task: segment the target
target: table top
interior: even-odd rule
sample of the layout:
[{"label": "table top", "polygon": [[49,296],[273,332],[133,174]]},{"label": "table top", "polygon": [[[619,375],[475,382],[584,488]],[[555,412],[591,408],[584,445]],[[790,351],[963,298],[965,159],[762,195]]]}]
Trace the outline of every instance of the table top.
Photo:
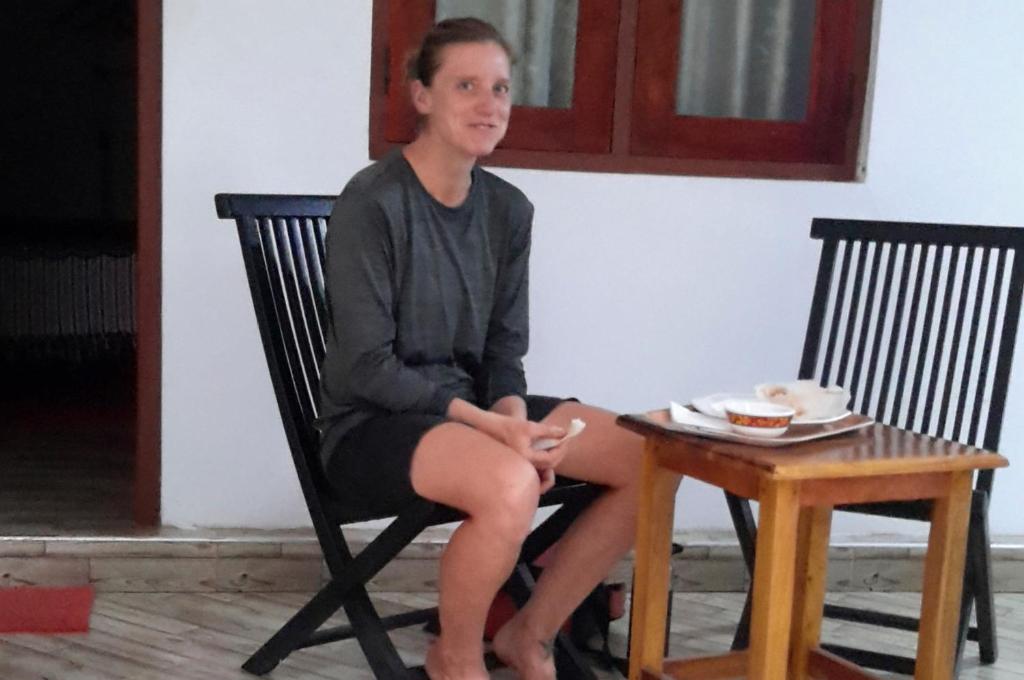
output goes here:
[{"label": "table top", "polygon": [[[1000,468],[1009,465],[1002,455],[973,447],[876,423],[861,430],[818,440],[776,448],[768,448],[710,439],[669,429],[661,425],[670,421],[667,409],[643,414],[621,415],[617,421],[623,427],[666,444],[662,456],[698,456],[708,461],[750,468],[776,479],[808,479],[826,476],[831,478]],[[687,446],[671,446],[672,442]]]}]

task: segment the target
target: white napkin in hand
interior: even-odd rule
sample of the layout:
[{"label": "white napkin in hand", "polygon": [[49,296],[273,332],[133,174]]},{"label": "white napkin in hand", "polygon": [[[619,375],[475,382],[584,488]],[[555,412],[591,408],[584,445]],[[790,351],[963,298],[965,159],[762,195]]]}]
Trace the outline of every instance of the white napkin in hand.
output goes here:
[{"label": "white napkin in hand", "polygon": [[556,447],[560,445],[566,440],[577,435],[583,431],[586,425],[584,421],[578,418],[571,419],[566,435],[559,439],[549,438],[544,438],[536,440],[532,443],[532,448],[536,450],[548,450]]},{"label": "white napkin in hand", "polygon": [[682,405],[675,402],[670,402],[670,417],[673,422],[709,430],[722,431],[729,431],[729,426],[727,421],[702,414],[691,410]]},{"label": "white napkin in hand", "polygon": [[793,408],[796,412],[796,417],[814,419],[835,417],[845,412],[850,399],[849,392],[837,384],[823,389],[815,380],[799,380],[794,382],[773,384],[764,384],[755,386],[755,394],[760,399]]}]

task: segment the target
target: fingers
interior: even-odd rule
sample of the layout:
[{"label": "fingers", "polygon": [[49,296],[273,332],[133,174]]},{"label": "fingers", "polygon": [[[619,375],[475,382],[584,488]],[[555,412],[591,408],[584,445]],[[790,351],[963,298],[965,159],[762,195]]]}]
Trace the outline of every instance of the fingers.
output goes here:
[{"label": "fingers", "polygon": [[566,431],[564,428],[538,423],[530,423],[530,448],[539,451],[546,451],[551,449],[557,445],[566,435]]},{"label": "fingers", "polygon": [[569,452],[572,445],[572,440],[565,440],[555,447],[546,452],[546,456],[552,469],[558,466]]},{"label": "fingers", "polygon": [[555,469],[569,452],[571,444],[571,440],[567,440],[552,448],[544,450],[539,450],[531,449],[526,455],[527,459],[539,470],[551,470]]},{"label": "fingers", "polygon": [[[558,465],[566,454],[567,441],[562,441],[568,432],[562,427],[540,423],[515,419],[505,416],[498,420],[500,426],[491,433],[495,438],[516,451],[530,462],[539,471],[552,469]],[[538,444],[542,444],[544,449],[537,449]]]},{"label": "fingers", "polygon": [[555,483],[555,475],[553,467],[543,470],[538,470],[540,478],[540,482],[539,492],[542,494],[551,489]]},{"label": "fingers", "polygon": [[530,425],[531,430],[530,434],[533,439],[548,438],[560,439],[566,435],[567,431],[563,427],[535,422],[531,422]]}]

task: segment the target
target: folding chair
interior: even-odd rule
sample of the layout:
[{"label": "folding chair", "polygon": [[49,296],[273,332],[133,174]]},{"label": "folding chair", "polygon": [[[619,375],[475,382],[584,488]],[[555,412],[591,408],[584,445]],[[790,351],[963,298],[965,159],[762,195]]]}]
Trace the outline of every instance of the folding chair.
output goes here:
[{"label": "folding chair", "polygon": [[[798,378],[846,386],[852,394],[851,409],[884,423],[992,450],[998,449],[1024,284],[1024,228],[844,220],[814,218],[810,237],[824,240]],[[978,641],[981,663],[994,663],[997,655],[987,508],[993,485],[993,471],[978,473],[973,493],[957,651],[958,666],[966,640]],[[908,674],[914,673],[914,659],[870,650],[825,643],[827,649],[863,666]],[[826,603],[824,612],[827,617],[911,631],[918,630],[919,619]],[[726,494],[730,512],[750,575],[754,573],[756,527],[748,500]],[[929,522],[930,501],[844,505],[837,510]],[[747,647],[751,600],[749,593],[732,648]],[[969,626],[973,606],[977,606],[977,626]]]},{"label": "folding chair", "polygon": [[[327,317],[324,292],[325,230],[336,197],[317,196],[217,194],[216,205],[219,218],[235,220],[259,328],[283,424],[302,490],[330,575],[330,582],[243,665],[244,670],[257,675],[268,673],[294,650],[356,637],[376,678],[426,677],[421,668],[406,668],[387,632],[413,624],[436,624],[437,607],[380,618],[366,591],[366,583],[427,527],[460,519],[462,515],[451,508],[421,498],[388,514],[368,513],[336,496],[322,473],[315,420]],[[569,524],[600,492],[602,488],[561,477],[556,487],[542,496],[540,504],[562,506],[528,536],[506,591],[521,605],[529,595],[532,579],[527,565],[555,542]],[[394,520],[355,557],[340,530],[342,525],[394,516]],[[561,677],[594,678],[592,671],[563,633],[556,641],[556,662]],[[322,624],[340,608],[344,608],[350,624],[320,631]]]}]

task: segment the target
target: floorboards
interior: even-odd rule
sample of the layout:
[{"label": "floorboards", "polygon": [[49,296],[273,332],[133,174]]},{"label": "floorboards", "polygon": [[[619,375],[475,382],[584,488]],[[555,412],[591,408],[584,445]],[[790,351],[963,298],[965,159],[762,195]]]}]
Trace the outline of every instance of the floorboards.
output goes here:
[{"label": "floorboards", "polygon": [[[14,635],[0,636],[0,679],[9,680],[249,680],[253,677],[240,670],[241,663],[309,597],[304,593],[100,593],[97,597],[88,635],[50,636]],[[686,593],[674,597],[669,654],[687,656],[724,651],[728,647],[743,598],[740,593]],[[980,666],[973,643],[969,648],[960,677],[965,680],[1024,680],[1024,594],[999,594],[996,603],[1000,629],[1001,657],[994,666]],[[340,642],[294,653],[267,676],[270,680],[327,679],[361,680],[372,677],[355,642]],[[877,649],[912,653],[915,641],[912,635],[826,620],[825,637]],[[830,601],[906,611],[917,606],[918,595],[909,593],[850,593],[830,596]],[[382,615],[435,603],[432,594],[384,593],[373,595]],[[431,638],[416,627],[397,632],[394,639],[403,657],[410,664],[420,663]],[[613,650],[621,653],[625,647],[627,621],[613,623]],[[507,670],[498,670],[493,677],[505,680],[515,677]],[[340,614],[330,624],[345,622]],[[606,672],[601,678],[619,677]]]}]

